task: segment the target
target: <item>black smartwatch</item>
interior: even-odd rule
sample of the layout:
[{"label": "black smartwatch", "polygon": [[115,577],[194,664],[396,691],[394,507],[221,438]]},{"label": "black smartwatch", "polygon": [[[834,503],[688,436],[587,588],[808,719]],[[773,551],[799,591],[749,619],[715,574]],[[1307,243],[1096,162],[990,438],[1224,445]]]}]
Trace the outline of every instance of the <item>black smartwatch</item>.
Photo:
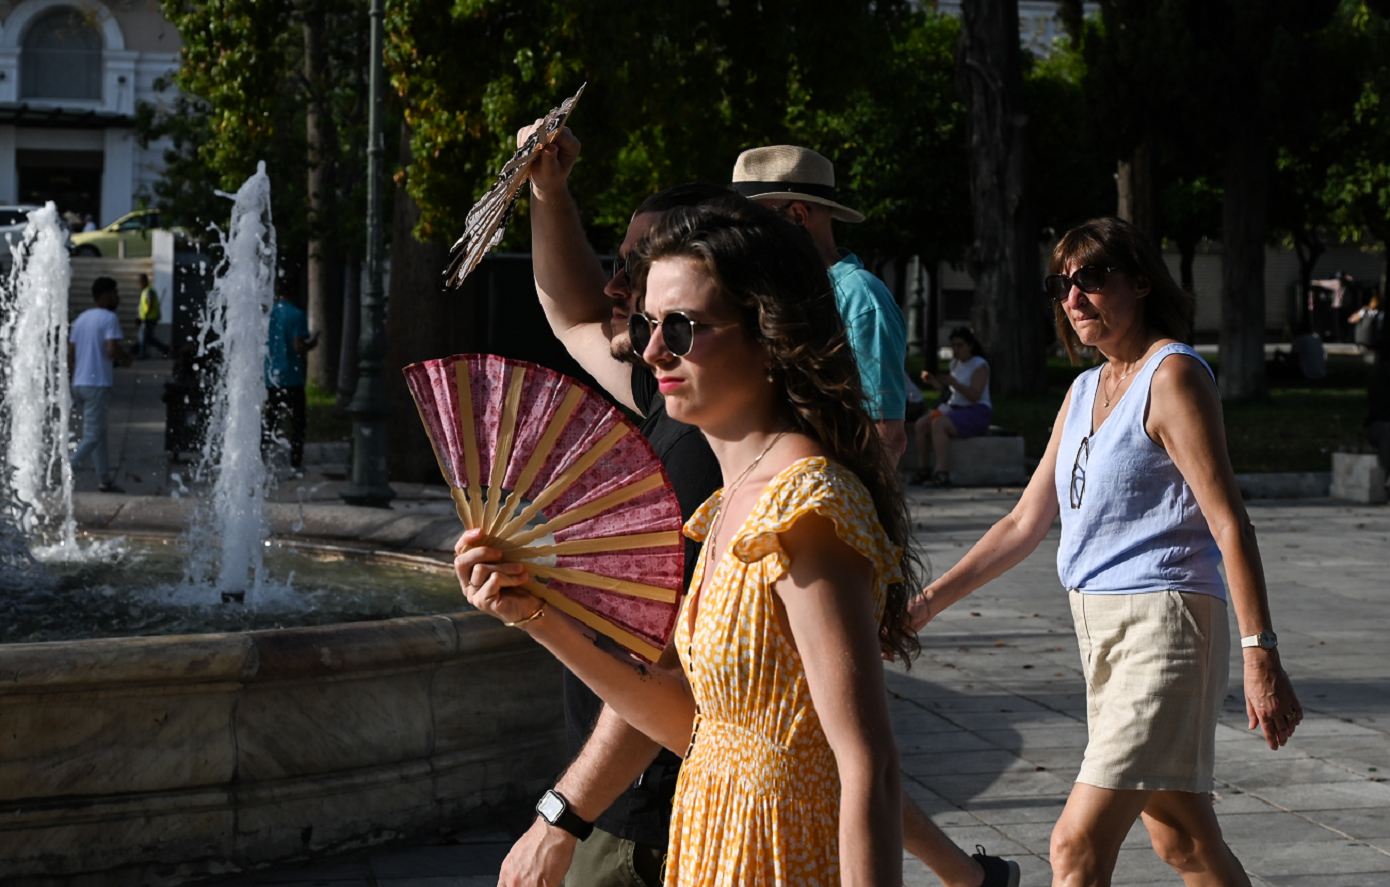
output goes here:
[{"label": "black smartwatch", "polygon": [[562,829],[583,841],[593,832],[593,824],[584,820],[571,810],[566,799],[555,790],[547,790],[535,807],[537,814],[549,824]]}]

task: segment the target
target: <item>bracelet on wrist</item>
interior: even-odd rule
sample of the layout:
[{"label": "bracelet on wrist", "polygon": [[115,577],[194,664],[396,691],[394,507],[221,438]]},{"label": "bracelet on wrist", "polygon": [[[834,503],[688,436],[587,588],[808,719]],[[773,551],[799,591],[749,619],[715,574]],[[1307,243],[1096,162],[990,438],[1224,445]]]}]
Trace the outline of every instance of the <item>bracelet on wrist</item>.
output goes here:
[{"label": "bracelet on wrist", "polygon": [[503,622],[506,627],[520,628],[540,618],[546,610],[547,602],[542,600],[539,607],[531,614],[523,619],[512,622]]}]

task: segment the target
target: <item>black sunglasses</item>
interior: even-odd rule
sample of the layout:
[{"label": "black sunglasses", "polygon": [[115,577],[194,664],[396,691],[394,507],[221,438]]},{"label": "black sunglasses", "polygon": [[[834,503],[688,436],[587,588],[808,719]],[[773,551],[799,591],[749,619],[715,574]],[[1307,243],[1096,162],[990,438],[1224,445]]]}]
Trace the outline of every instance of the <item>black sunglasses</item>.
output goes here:
[{"label": "black sunglasses", "polygon": [[[696,321],[679,311],[674,311],[666,314],[659,323],[666,349],[675,356],[686,356],[693,346],[695,330],[697,326],[716,328],[738,324],[738,320],[715,323]],[[642,313],[634,313],[629,318],[629,331],[633,349],[638,355],[642,354],[650,343],[654,329],[657,324],[655,320]]]},{"label": "black sunglasses", "polygon": [[1080,509],[1085,487],[1085,475],[1086,463],[1089,459],[1089,437],[1083,437],[1075,459],[1071,475],[1069,502],[1071,509]]},{"label": "black sunglasses", "polygon": [[609,263],[609,280],[616,279],[620,273],[625,273],[629,284],[633,278],[632,268],[631,266],[635,251],[629,251],[627,256],[616,255]]},{"label": "black sunglasses", "polygon": [[1104,287],[1108,274],[1121,269],[1117,266],[1086,265],[1076,270],[1073,275],[1055,274],[1047,276],[1043,283],[1046,294],[1054,301],[1065,301],[1074,285],[1082,293],[1096,293]]}]

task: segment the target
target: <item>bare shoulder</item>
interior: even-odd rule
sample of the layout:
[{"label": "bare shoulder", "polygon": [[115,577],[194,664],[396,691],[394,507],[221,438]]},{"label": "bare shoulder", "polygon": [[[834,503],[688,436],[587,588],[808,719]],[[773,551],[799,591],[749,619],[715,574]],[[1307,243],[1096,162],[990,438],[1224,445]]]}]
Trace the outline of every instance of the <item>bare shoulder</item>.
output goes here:
[{"label": "bare shoulder", "polygon": [[1174,397],[1188,402],[1193,398],[1219,400],[1216,396],[1216,387],[1210,371],[1199,358],[1183,353],[1168,355],[1154,372],[1150,395],[1156,404],[1170,397]]}]

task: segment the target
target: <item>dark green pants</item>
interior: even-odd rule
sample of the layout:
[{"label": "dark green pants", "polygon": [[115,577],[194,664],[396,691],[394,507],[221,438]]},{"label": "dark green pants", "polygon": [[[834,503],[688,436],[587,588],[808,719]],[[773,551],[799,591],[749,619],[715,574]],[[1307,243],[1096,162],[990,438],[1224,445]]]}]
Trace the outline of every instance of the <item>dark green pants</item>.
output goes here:
[{"label": "dark green pants", "polygon": [[590,836],[578,844],[572,864],[562,887],[660,887],[665,849],[620,838],[596,827]]}]

